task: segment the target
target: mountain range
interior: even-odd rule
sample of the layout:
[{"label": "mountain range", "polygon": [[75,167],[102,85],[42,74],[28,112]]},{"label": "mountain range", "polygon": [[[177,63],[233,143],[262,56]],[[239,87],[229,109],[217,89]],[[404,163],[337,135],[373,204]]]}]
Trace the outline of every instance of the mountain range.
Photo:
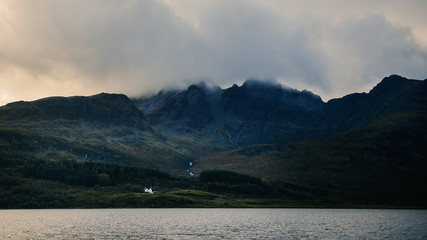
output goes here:
[{"label": "mountain range", "polygon": [[[152,97],[133,100],[138,109],[142,111],[153,128],[166,137],[183,141],[191,141],[182,145],[192,144],[192,149],[199,149],[193,145],[199,144],[202,149],[200,154],[204,155],[221,150],[227,150],[257,144],[283,144],[299,142],[312,139],[326,139],[342,132],[366,126],[375,121],[398,115],[414,113],[421,114],[425,112],[426,100],[425,95],[426,85],[425,81],[409,80],[396,75],[393,75],[384,79],[373,89],[368,93],[359,93],[351,94],[339,99],[333,99],[325,103],[320,97],[306,90],[300,91],[284,87],[279,84],[261,82],[254,80],[248,80],[241,86],[234,85],[230,88],[208,87],[204,84],[192,85],[186,90],[180,91],[162,91]],[[206,140],[213,149],[210,151],[206,150]]]},{"label": "mountain range", "polygon": [[427,149],[427,80],[409,80],[395,74],[385,78],[368,93],[356,93],[324,102],[318,95],[306,90],[300,91],[275,83],[268,83],[256,80],[248,80],[241,86],[235,85],[226,89],[201,83],[193,85],[183,90],[164,90],[153,96],[130,99],[125,95],[104,93],[88,97],[51,97],[29,102],[14,102],[0,108],[0,155],[5,156],[21,156],[52,161],[69,160],[112,163],[151,168],[166,172],[175,176],[196,175],[208,170],[226,170],[257,177],[270,181],[284,181],[294,184],[322,189],[331,189],[346,199],[364,200],[411,205],[423,205],[427,199]]}]

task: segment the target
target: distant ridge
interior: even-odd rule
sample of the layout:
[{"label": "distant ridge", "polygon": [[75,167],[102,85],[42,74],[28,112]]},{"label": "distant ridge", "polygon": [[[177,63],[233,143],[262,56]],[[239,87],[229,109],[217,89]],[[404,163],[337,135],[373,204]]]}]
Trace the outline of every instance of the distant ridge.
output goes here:
[{"label": "distant ridge", "polygon": [[108,124],[125,125],[146,128],[150,128],[143,114],[133,105],[128,97],[122,94],[110,94],[102,93],[100,94],[88,97],[77,96],[73,97],[51,97],[45,98],[31,102],[26,102],[22,101],[8,104],[0,109],[0,119],[17,120],[39,121],[44,120],[61,120],[59,119],[70,120],[83,121],[100,124]]}]

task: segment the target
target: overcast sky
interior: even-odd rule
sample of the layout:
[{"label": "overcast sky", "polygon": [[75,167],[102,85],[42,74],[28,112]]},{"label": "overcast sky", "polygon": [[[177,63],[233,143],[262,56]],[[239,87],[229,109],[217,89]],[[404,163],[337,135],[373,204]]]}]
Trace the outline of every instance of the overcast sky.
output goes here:
[{"label": "overcast sky", "polygon": [[326,0],[291,1],[279,0],[86,0],[0,0],[0,105],[19,100],[31,100],[48,96],[90,95],[102,92],[124,93],[131,97],[154,93],[163,88],[183,87],[196,82],[204,81],[224,87],[228,87],[235,83],[241,84],[246,78],[254,78],[277,81],[292,88],[307,89],[319,95],[325,100],[354,92],[368,91],[383,78],[391,74],[397,74],[410,78],[427,79],[427,0],[360,0],[356,1]]}]

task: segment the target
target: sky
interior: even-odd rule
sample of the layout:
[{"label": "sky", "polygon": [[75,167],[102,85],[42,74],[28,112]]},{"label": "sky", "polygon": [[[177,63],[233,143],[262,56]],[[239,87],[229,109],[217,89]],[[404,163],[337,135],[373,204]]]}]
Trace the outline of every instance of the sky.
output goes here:
[{"label": "sky", "polygon": [[50,96],[92,95],[102,92],[123,93],[131,97],[153,94],[162,89],[179,88],[203,81],[226,88],[235,83],[241,84],[248,78],[278,82],[289,87],[301,90],[307,89],[321,96],[324,101],[351,93],[368,91],[385,77],[394,74],[415,79],[427,79],[427,0],[363,0],[353,1],[331,0],[302,0],[298,1],[278,0],[66,0],[0,0],[0,105],[19,100],[33,100]]}]

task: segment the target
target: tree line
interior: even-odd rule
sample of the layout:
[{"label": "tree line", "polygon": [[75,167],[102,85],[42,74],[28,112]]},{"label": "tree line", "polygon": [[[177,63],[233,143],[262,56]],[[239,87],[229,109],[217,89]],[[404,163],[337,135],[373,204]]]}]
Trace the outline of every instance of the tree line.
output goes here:
[{"label": "tree line", "polygon": [[86,161],[67,160],[57,161],[51,161],[38,159],[36,160],[28,161],[23,165],[22,174],[27,177],[32,177],[64,182],[69,185],[87,186],[90,187],[98,185],[101,186],[115,186],[131,182],[137,182],[142,179],[169,179],[173,178],[169,174],[159,171],[151,169],[109,163]]}]

